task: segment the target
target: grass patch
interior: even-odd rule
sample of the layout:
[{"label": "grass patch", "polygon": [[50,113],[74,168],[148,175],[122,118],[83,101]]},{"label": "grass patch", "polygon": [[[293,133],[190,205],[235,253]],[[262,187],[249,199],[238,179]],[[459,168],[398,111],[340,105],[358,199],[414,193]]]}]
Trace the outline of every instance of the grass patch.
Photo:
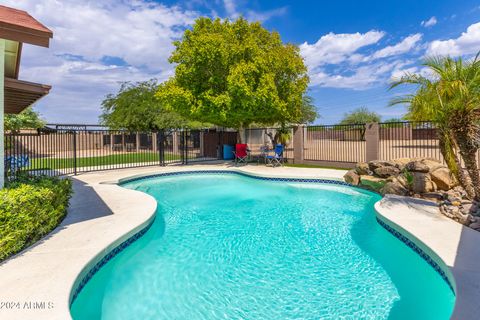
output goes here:
[{"label": "grass patch", "polygon": [[[147,162],[159,162],[159,153],[134,153],[114,154],[102,156],[86,157],[78,157],[76,161],[78,167],[102,166],[106,166],[120,164],[138,163]],[[74,168],[74,158],[35,158],[30,160],[30,165],[26,169],[31,170],[49,168],[59,169]],[[165,153],[165,160],[168,161],[177,160],[181,159],[180,155],[169,153]]]},{"label": "grass patch", "polygon": [[20,175],[17,181],[8,183],[4,189],[0,190],[0,261],[4,260],[10,256],[33,244],[54,229],[63,219],[67,213],[68,202],[72,192],[71,180],[66,179],[62,179],[50,177],[31,177],[24,175]]}]

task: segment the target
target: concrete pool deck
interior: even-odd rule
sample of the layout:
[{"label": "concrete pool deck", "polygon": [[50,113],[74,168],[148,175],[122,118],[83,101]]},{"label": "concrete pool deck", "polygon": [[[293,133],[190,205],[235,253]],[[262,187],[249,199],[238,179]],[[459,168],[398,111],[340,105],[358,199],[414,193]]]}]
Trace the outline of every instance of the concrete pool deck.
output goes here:
[{"label": "concrete pool deck", "polygon": [[[273,168],[253,165],[234,167],[230,164],[200,164],[196,165],[140,168],[88,173],[73,177],[74,190],[67,216],[60,226],[36,244],[0,264],[0,303],[5,303],[0,309],[0,319],[70,319],[69,305],[71,292],[80,273],[84,273],[86,267],[99,260],[113,248],[129,237],[147,226],[154,217],[157,202],[149,195],[136,191],[123,188],[114,183],[124,178],[168,172],[199,170],[238,170],[242,172],[269,177],[318,178],[340,180],[346,171],[342,170],[286,167]],[[426,251],[431,250],[448,266],[455,281],[457,289],[457,302],[453,319],[477,319],[480,312],[478,301],[480,297],[480,233],[464,227],[442,216],[427,203],[411,202],[404,198],[386,197],[375,206],[380,217],[399,230],[423,243]]]}]

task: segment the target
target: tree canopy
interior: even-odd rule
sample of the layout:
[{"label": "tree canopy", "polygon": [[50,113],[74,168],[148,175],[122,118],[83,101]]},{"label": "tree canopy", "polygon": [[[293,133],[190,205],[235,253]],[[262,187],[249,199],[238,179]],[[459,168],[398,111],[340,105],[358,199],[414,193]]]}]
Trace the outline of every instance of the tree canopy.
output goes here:
[{"label": "tree canopy", "polygon": [[31,107],[30,107],[18,114],[5,114],[4,127],[5,131],[17,131],[21,129],[35,129],[43,127],[45,123],[40,117],[38,113],[34,111]]},{"label": "tree canopy", "polygon": [[103,124],[113,129],[126,129],[134,131],[139,131],[156,130],[166,128],[175,128],[189,126],[193,124],[171,110],[167,110],[155,95],[158,88],[157,80],[152,80],[134,83],[128,82],[122,83],[117,94],[109,94],[102,103],[102,108],[103,112],[100,118]]},{"label": "tree canopy", "polygon": [[[176,64],[174,77],[161,85],[157,95],[166,107],[177,112],[187,118],[226,127],[238,128],[245,127],[253,123],[269,124],[282,123],[294,123],[302,121],[304,103],[303,99],[309,81],[306,67],[296,45],[282,43],[279,34],[264,29],[259,22],[251,23],[243,18],[233,21],[201,17],[196,20],[192,30],[186,30],[181,40],[174,42],[175,49],[170,58],[170,62]],[[307,118],[308,122],[313,117],[311,113]]]},{"label": "tree canopy", "polygon": [[343,118],[340,122],[339,124],[343,125],[352,124],[362,124],[374,122],[380,122],[381,118],[381,116],[377,113],[369,110],[365,107],[360,107],[350,112],[345,114]]},{"label": "tree canopy", "polygon": [[314,101],[312,97],[307,95],[304,95],[302,101],[301,111],[301,115],[298,121],[298,123],[303,124],[309,124],[314,122],[319,116],[315,104],[314,106]]}]

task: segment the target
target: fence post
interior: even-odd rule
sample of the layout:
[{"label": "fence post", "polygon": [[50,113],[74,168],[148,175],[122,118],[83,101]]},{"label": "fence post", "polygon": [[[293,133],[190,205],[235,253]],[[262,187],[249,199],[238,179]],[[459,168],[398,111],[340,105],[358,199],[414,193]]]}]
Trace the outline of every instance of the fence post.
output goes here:
[{"label": "fence post", "polygon": [[73,140],[73,152],[74,170],[74,175],[77,175],[77,145],[76,132],[77,131],[73,130],[73,136],[72,134]]},{"label": "fence post", "polygon": [[159,164],[160,166],[164,166],[165,165],[164,150],[164,132],[163,130],[159,130],[159,132],[152,135],[155,137],[155,145],[159,147],[158,148],[156,147],[158,149],[159,155]]},{"label": "fence post", "polygon": [[136,152],[139,152],[140,150],[140,136],[139,132],[136,132]]},{"label": "fence post", "polygon": [[379,128],[380,128],[378,123],[367,123],[365,126],[365,130],[366,152],[366,161],[378,160],[379,158]]},{"label": "fence post", "polygon": [[156,132],[152,132],[152,150],[153,152],[157,152],[157,137],[158,133]]},{"label": "fence post", "polygon": [[176,130],[175,129],[172,133],[172,141],[173,147],[172,151],[175,155],[179,153],[179,142],[178,140],[179,132]]},{"label": "fence post", "polygon": [[204,145],[204,137],[205,133],[204,130],[199,130],[199,156],[203,158],[205,156]]},{"label": "fence post", "polygon": [[184,163],[185,165],[188,164],[188,143],[187,138],[188,140],[188,134],[187,130],[184,130],[183,133],[183,145]]},{"label": "fence post", "polygon": [[297,164],[302,164],[304,161],[304,143],[305,139],[304,135],[305,131],[305,125],[299,125],[293,128],[293,150],[294,148],[293,162]]}]

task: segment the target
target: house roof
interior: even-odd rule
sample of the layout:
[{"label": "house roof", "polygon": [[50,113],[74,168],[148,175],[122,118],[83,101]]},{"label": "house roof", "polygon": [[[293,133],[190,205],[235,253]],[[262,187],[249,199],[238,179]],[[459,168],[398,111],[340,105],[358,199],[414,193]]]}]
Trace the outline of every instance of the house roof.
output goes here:
[{"label": "house roof", "polygon": [[49,41],[53,36],[53,32],[24,11],[0,5],[0,38],[5,40],[4,58],[5,66],[4,74],[0,74],[4,79],[4,111],[7,113],[18,113],[28,107],[39,99],[48,94],[51,87],[47,85],[40,84],[18,80],[19,73],[19,69],[23,43],[31,44],[45,47],[49,47]]},{"label": "house roof", "polygon": [[12,8],[0,5],[0,38],[47,47],[49,46],[49,39],[53,37],[52,31],[39,22],[25,11]]}]

